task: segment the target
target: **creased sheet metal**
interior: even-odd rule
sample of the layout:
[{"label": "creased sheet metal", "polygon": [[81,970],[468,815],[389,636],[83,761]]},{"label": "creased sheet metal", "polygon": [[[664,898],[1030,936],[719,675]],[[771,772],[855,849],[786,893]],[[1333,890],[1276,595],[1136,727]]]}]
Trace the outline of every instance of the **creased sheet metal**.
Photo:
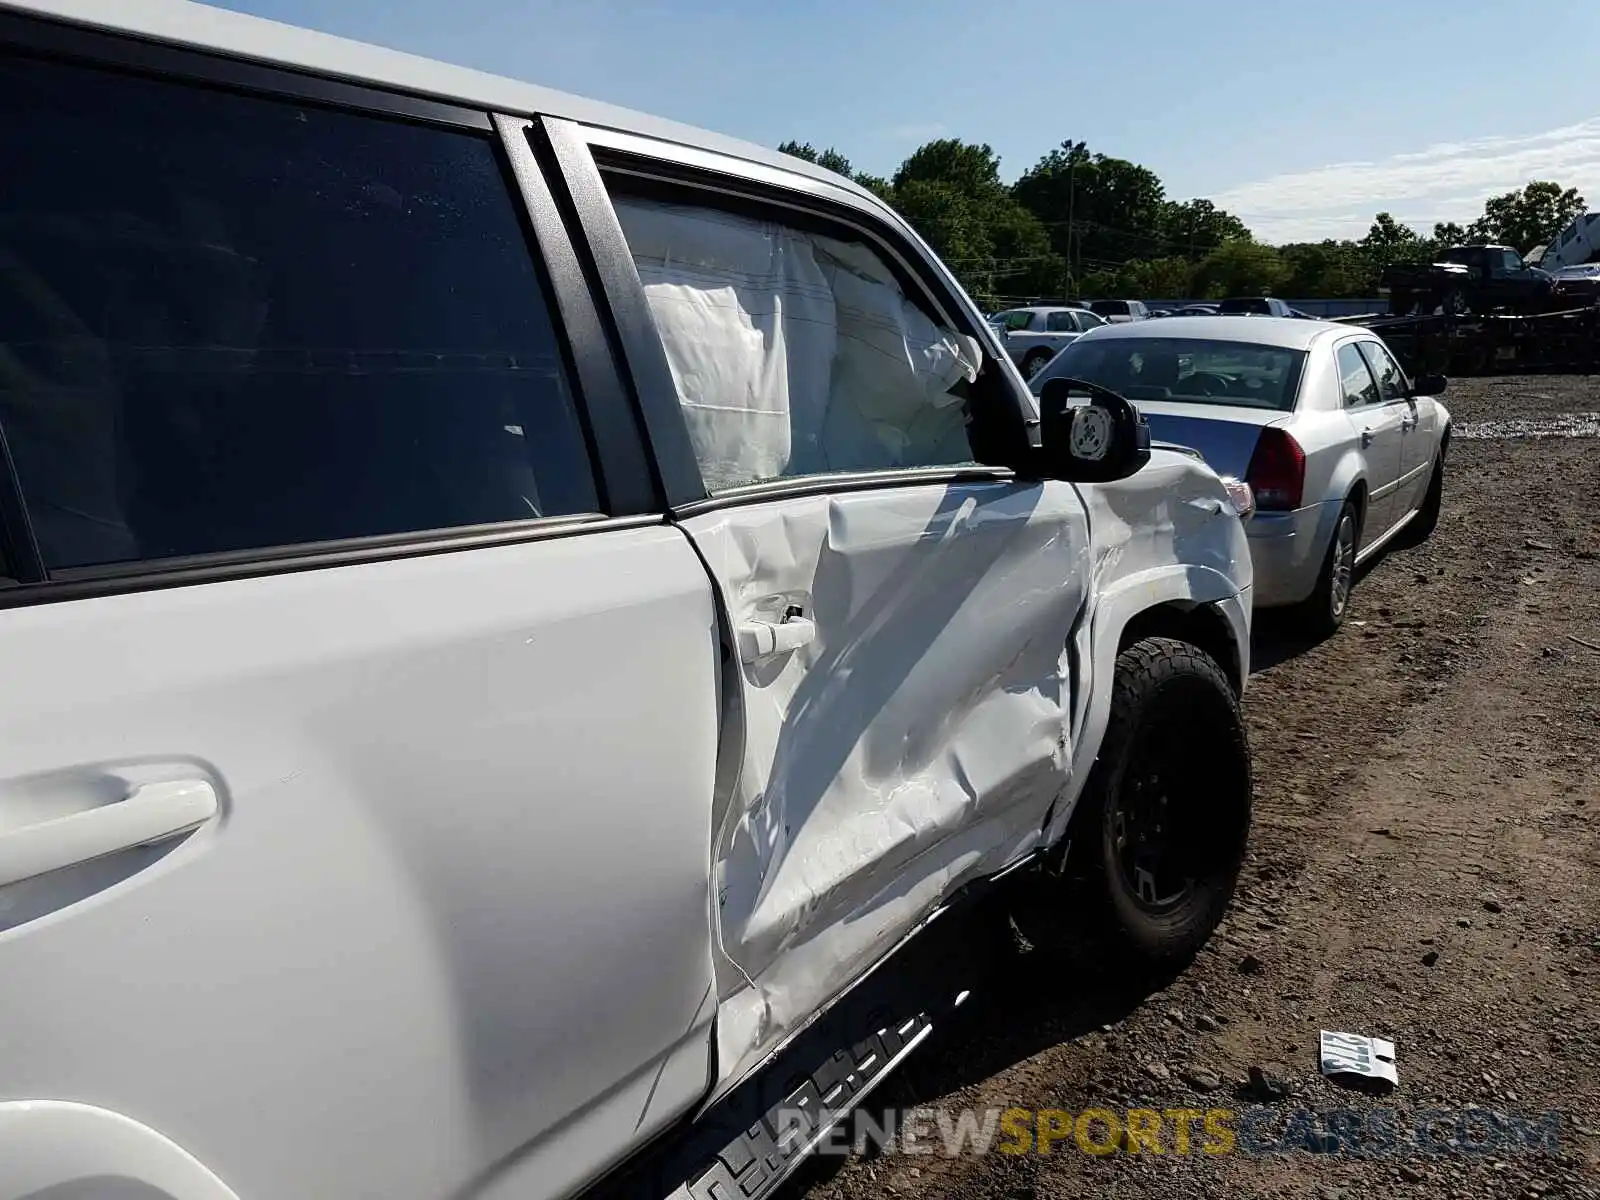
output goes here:
[{"label": "creased sheet metal", "polygon": [[1067,634],[1081,604],[1091,565],[1081,504],[1069,485],[937,485],[787,500],[714,513],[685,522],[725,589],[732,619],[769,619],[795,605],[816,624],[816,640],[796,651],[743,665],[746,747],[735,796],[716,839],[720,942],[725,959],[718,989],[731,1001],[719,1019],[721,1061],[728,1066],[765,1051],[924,917],[961,882],[1002,868],[1038,840],[1046,810],[1067,784],[1070,693],[1064,670]]}]

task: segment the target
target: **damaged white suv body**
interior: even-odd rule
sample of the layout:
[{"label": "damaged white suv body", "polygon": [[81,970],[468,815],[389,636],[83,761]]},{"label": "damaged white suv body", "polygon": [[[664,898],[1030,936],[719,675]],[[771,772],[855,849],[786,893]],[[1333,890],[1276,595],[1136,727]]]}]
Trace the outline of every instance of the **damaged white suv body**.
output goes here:
[{"label": "damaged white suv body", "polygon": [[597,1190],[760,1197],[940,1020],[958,989],[893,990],[901,950],[941,912],[1023,866],[1059,880],[1063,919],[1137,963],[1181,961],[1207,938],[1230,898],[1249,824],[1250,769],[1237,698],[1248,671],[1250,556],[1230,493],[1202,461],[1158,447],[1123,399],[1063,382],[1037,406],[977,309],[903,220],[850,181],[777,153],[544,90],[195,5],[148,0],[2,0],[0,26],[0,657],[0,1197],[563,1197]]}]

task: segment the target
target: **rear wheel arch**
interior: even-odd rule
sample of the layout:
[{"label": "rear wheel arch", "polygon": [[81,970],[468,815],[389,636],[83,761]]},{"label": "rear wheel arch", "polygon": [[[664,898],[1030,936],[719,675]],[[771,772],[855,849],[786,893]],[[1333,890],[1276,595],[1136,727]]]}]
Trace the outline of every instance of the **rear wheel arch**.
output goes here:
[{"label": "rear wheel arch", "polygon": [[1358,532],[1365,524],[1368,495],[1368,488],[1365,478],[1358,478],[1351,486],[1346,497],[1347,502],[1354,506],[1358,525]]}]

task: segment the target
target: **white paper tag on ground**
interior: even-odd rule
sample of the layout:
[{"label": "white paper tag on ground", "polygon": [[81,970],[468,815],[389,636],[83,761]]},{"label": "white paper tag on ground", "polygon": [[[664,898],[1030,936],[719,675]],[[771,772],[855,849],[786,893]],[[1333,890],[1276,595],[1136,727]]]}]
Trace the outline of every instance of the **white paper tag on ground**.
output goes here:
[{"label": "white paper tag on ground", "polygon": [[1395,1045],[1391,1041],[1359,1035],[1323,1030],[1320,1034],[1320,1061],[1322,1073],[1329,1076],[1355,1076],[1386,1081],[1392,1085],[1398,1086],[1398,1076],[1395,1061]]}]

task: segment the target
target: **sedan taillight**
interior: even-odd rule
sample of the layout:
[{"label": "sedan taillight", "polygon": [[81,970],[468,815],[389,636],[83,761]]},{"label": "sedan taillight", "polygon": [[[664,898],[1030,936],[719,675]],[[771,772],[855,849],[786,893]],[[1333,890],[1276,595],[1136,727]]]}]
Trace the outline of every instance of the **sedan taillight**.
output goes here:
[{"label": "sedan taillight", "polygon": [[1269,427],[1262,430],[1246,474],[1246,481],[1253,492],[1257,509],[1263,511],[1291,511],[1299,508],[1302,504],[1306,464],[1304,451],[1297,441],[1283,429]]}]

